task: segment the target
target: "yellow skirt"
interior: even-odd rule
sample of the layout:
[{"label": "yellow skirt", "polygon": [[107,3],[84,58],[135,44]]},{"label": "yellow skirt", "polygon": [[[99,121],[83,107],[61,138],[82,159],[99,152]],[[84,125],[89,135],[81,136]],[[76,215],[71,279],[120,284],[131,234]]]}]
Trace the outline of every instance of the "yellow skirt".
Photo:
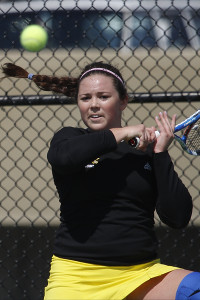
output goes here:
[{"label": "yellow skirt", "polygon": [[159,260],[155,260],[148,263],[131,266],[109,266],[97,265],[64,259],[53,256],[52,258],[50,274],[47,287],[45,289],[45,295],[44,300],[100,300],[121,300],[125,298],[134,290],[142,284],[152,278],[165,274],[178,268],[161,264]]}]

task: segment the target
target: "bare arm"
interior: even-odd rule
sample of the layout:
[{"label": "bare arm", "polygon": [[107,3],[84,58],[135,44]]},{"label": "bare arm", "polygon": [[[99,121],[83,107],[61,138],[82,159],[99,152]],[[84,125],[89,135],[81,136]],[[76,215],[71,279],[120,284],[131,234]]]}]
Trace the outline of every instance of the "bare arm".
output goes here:
[{"label": "bare arm", "polygon": [[138,149],[141,150],[145,151],[147,146],[155,140],[155,130],[150,130],[143,125],[144,124],[138,124],[140,125],[122,127],[120,128],[114,128],[110,129],[115,137],[117,143],[122,142],[120,141],[124,140],[127,142],[134,137],[139,137],[140,139],[140,143]]}]

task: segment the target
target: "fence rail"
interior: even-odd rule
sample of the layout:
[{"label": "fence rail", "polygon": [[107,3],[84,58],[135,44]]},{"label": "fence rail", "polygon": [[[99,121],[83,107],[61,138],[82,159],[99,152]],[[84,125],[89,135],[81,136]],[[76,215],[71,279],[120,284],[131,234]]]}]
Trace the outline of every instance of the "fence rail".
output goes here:
[{"label": "fence rail", "polygon": [[[0,106],[24,105],[44,105],[71,104],[75,104],[76,102],[75,98],[70,98],[66,96],[56,95],[32,95],[28,96],[0,96]],[[145,102],[149,103],[154,102],[152,103],[167,102],[193,102],[200,101],[200,92],[177,92],[171,93],[165,92],[167,93],[151,93],[153,94],[145,93],[129,93],[129,103],[145,103]]]}]

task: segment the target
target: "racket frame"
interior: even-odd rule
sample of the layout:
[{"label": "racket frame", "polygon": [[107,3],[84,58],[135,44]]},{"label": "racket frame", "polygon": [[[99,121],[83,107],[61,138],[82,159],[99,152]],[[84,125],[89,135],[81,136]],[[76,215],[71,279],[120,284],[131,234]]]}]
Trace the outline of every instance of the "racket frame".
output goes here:
[{"label": "racket frame", "polygon": [[195,112],[195,113],[185,120],[177,125],[175,128],[174,133],[175,133],[184,129],[185,127],[186,129],[181,137],[177,136],[179,135],[174,134],[175,138],[175,140],[179,142],[179,143],[185,152],[186,151],[188,154],[193,155],[200,155],[200,154],[199,150],[198,152],[193,150],[188,149],[186,145],[187,136],[193,127],[196,122],[200,119],[200,110],[199,110]]}]

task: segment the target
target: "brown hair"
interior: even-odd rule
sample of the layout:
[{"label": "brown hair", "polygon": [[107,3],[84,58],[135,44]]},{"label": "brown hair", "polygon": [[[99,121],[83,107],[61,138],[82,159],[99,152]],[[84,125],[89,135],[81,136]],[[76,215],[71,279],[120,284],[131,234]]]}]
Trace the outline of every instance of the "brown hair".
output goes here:
[{"label": "brown hair", "polygon": [[[61,93],[67,96],[72,97],[76,94],[77,84],[78,86],[78,79],[76,78],[64,77],[59,77],[43,75],[35,74],[37,75],[33,75],[31,80],[41,89],[47,91],[52,91],[56,93]],[[7,63],[2,66],[2,70],[5,75],[3,78],[7,77],[24,78],[28,78],[29,73],[24,69],[21,67],[11,63]]]},{"label": "brown hair", "polygon": [[[123,83],[123,79],[121,74],[118,69],[111,65],[103,62],[95,62],[86,66],[82,72],[79,77],[75,78],[64,76],[66,77],[59,77],[36,74],[36,75],[31,74],[31,80],[41,89],[47,91],[52,91],[56,93],[60,93],[65,95],[69,97],[73,97],[77,98],[79,87],[80,81],[85,78],[93,74],[103,74],[106,76],[112,77],[114,85],[119,94],[120,98],[123,99],[126,97],[127,93],[126,89]],[[26,70],[21,67],[11,63],[7,63],[2,66],[2,70],[5,76],[3,78],[7,77],[24,78],[28,78],[29,74]],[[121,80],[109,73],[102,70],[93,70],[89,72],[83,76],[85,72],[91,69],[95,69],[96,68],[103,68],[108,70],[116,74]]]}]

